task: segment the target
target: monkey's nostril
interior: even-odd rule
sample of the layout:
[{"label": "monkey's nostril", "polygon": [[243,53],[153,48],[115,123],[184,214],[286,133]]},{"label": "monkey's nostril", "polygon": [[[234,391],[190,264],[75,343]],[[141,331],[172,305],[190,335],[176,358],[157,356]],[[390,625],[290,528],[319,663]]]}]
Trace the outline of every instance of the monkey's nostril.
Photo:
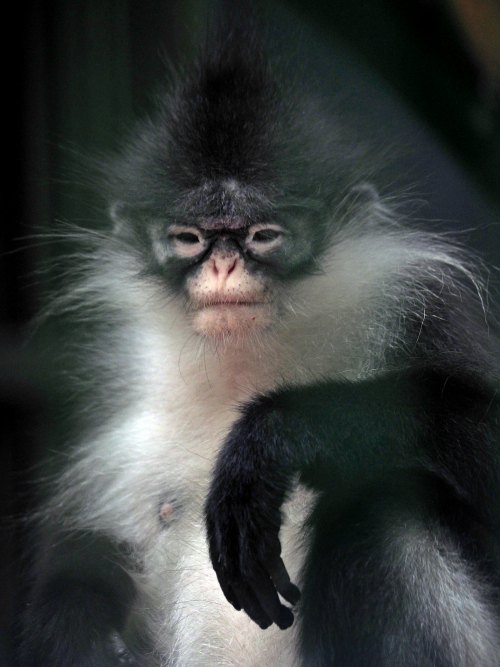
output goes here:
[{"label": "monkey's nostril", "polygon": [[218,277],[227,278],[235,269],[237,265],[238,261],[238,257],[226,258],[219,257],[211,259],[211,267],[214,274]]}]

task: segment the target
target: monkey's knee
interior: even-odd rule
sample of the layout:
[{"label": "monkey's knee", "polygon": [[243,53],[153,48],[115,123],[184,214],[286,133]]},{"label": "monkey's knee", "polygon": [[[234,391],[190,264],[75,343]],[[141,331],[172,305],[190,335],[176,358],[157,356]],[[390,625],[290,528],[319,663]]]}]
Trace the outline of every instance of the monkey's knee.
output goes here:
[{"label": "monkey's knee", "polygon": [[302,605],[301,651],[304,665],[366,667],[496,667],[500,654],[500,628],[498,612],[493,605],[493,593],[476,566],[460,554],[460,546],[448,531],[430,519],[403,515],[391,522],[354,521],[336,532],[332,527],[317,526],[304,577]]}]

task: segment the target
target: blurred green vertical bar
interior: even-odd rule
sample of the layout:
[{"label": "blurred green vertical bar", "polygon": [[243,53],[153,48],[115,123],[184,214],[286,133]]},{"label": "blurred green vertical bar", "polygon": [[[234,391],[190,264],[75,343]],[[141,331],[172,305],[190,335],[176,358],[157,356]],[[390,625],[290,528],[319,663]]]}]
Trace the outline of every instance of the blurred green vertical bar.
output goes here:
[{"label": "blurred green vertical bar", "polygon": [[193,55],[197,49],[200,36],[205,34],[205,30],[207,22],[216,10],[220,3],[216,0],[177,0],[178,9],[177,13],[179,30],[176,46],[182,53]]},{"label": "blurred green vertical bar", "polygon": [[[78,0],[73,2],[58,0],[51,7],[51,20],[48,27],[49,79],[49,123],[51,147],[51,175],[56,178],[53,206],[56,217],[75,222],[82,222],[82,198],[78,182],[79,152],[90,155],[107,151],[115,144],[120,127],[130,121],[132,114],[132,97],[130,51],[129,3],[121,1]],[[91,200],[83,207],[88,211],[88,204],[92,205]]]}]

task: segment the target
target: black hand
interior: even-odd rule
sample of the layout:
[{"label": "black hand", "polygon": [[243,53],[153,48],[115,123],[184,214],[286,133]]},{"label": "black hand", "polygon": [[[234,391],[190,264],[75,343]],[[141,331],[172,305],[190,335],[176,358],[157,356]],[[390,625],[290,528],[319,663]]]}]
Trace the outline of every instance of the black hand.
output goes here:
[{"label": "black hand", "polygon": [[264,429],[257,429],[251,423],[251,415],[247,415],[235,426],[219,456],[211,489],[206,504],[206,517],[210,556],[222,590],[230,603],[237,609],[243,609],[262,629],[266,628],[274,622],[283,630],[293,624],[293,615],[290,609],[281,604],[278,593],[292,605],[296,604],[300,596],[298,588],[291,582],[281,557],[281,547],[278,536],[281,523],[281,506],[286,494],[287,483],[283,475],[269,462],[265,462],[262,456],[263,444],[257,441],[262,437],[270,434]]}]

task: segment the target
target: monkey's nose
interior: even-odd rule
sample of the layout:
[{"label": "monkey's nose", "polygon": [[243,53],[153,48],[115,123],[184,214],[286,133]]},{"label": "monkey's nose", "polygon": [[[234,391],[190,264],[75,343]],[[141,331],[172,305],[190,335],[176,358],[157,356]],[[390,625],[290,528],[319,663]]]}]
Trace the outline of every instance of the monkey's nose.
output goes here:
[{"label": "monkey's nose", "polygon": [[232,256],[219,256],[211,258],[211,270],[214,276],[219,280],[224,280],[235,270],[238,263],[238,256],[230,255]]}]

